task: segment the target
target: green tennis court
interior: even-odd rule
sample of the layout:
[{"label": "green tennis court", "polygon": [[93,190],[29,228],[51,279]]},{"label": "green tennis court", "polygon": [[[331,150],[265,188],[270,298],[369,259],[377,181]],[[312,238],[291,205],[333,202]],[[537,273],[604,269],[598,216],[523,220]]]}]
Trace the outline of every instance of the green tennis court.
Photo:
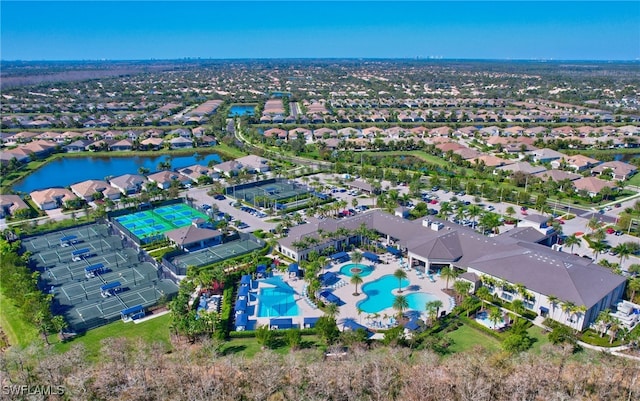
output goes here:
[{"label": "green tennis court", "polygon": [[226,194],[253,204],[256,197],[260,197],[268,199],[272,201],[277,201],[294,197],[309,193],[311,190],[307,187],[294,181],[283,179],[271,179],[269,180],[259,181],[226,188]]},{"label": "green tennis court", "polygon": [[116,221],[128,230],[140,240],[161,237],[165,232],[190,225],[194,219],[201,218],[207,220],[208,216],[182,203],[159,207],[155,209],[129,214],[115,218]]},{"label": "green tennis court", "polygon": [[185,269],[189,266],[198,267],[209,265],[219,261],[250,253],[263,247],[263,245],[256,239],[248,238],[250,239],[237,240],[198,251],[179,256],[172,260],[175,265]]}]

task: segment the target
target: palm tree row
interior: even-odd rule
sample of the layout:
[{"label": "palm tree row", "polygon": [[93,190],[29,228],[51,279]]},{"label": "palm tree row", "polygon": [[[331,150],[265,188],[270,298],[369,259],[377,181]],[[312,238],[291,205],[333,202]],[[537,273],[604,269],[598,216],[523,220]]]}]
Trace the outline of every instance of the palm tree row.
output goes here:
[{"label": "palm tree row", "polygon": [[339,249],[342,242],[354,236],[359,236],[361,244],[366,244],[367,242],[377,238],[377,234],[375,230],[369,229],[364,223],[354,230],[350,230],[344,227],[340,227],[335,231],[331,232],[320,230],[317,233],[318,237],[310,236],[303,237],[292,243],[292,246],[297,250],[303,250],[323,243],[323,240],[331,239],[332,240],[339,240]]}]

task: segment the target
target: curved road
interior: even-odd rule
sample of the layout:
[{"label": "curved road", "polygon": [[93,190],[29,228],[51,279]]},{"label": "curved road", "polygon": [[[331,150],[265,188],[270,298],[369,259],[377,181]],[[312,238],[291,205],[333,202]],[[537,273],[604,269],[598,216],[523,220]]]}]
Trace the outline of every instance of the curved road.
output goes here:
[{"label": "curved road", "polygon": [[297,164],[304,166],[309,166],[319,168],[332,168],[332,163],[330,162],[320,161],[306,158],[281,154],[271,150],[262,148],[254,145],[243,136],[241,127],[239,123],[235,128],[234,133],[236,139],[252,149],[258,149],[263,152],[273,158],[277,158],[281,159]]}]

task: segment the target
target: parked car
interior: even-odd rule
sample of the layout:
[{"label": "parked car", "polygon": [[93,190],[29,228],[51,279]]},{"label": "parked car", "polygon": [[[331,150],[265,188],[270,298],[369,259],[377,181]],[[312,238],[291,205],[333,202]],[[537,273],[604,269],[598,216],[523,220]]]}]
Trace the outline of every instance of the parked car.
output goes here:
[{"label": "parked car", "polygon": [[216,194],[214,197],[215,200],[223,200],[227,198],[224,195],[220,194]]},{"label": "parked car", "polygon": [[610,227],[609,226],[606,230],[607,234],[613,234],[615,233],[615,229],[614,229]]}]

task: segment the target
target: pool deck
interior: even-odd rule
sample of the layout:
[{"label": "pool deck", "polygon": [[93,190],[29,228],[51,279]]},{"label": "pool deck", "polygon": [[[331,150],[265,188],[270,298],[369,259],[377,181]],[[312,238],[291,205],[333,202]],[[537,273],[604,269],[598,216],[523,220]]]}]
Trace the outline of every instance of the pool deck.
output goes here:
[{"label": "pool deck", "polygon": [[[388,253],[380,256],[380,262],[374,264],[374,270],[369,276],[363,277],[363,284],[358,286],[359,295],[357,297],[353,295],[355,288],[354,284],[349,283],[350,277],[340,276],[347,284],[334,290],[332,292],[346,303],[339,308],[340,312],[337,318],[338,323],[345,319],[351,319],[363,325],[374,329],[379,328],[387,328],[390,323],[390,319],[398,313],[391,307],[378,312],[378,317],[374,318],[374,314],[364,313],[358,314],[357,302],[366,299],[366,295],[362,291],[362,285],[376,280],[385,275],[392,275],[397,269],[402,268],[400,261]],[[441,290],[445,288],[445,281],[434,275],[435,282],[431,282],[428,277],[419,278],[415,269],[411,269],[406,272],[410,285],[403,287],[402,295],[406,295],[417,292],[427,292],[438,298],[443,304],[442,310],[449,312],[452,308],[450,297]],[[343,265],[354,262],[347,262],[333,267],[327,271],[338,272]],[[453,280],[449,281],[449,286],[453,286]],[[371,262],[360,262],[366,264],[371,264]],[[392,293],[397,294],[397,288]]]},{"label": "pool deck", "polygon": [[[341,322],[346,319],[354,321],[373,329],[387,328],[391,323],[391,318],[398,313],[392,308],[386,308],[378,313],[378,317],[374,318],[374,314],[364,313],[358,314],[357,303],[367,297],[361,289],[364,284],[374,281],[385,275],[392,275],[396,269],[401,268],[400,261],[390,254],[384,254],[380,256],[380,262],[373,264],[375,268],[370,275],[363,277],[363,284],[358,286],[359,294],[356,298],[353,294],[355,288],[353,284],[349,283],[350,277],[340,274],[339,270],[343,266],[354,262],[350,261],[339,264],[333,264],[325,272],[331,271],[338,274],[341,279],[342,285],[337,285],[331,291],[343,301],[344,305],[340,306],[337,318],[338,326],[341,327]],[[445,280],[434,276],[435,282],[431,282],[429,277],[419,278],[415,269],[411,269],[407,272],[407,279],[411,283],[403,288],[403,294],[406,295],[417,292],[428,292],[442,301],[443,306],[442,310],[450,312],[453,307],[449,296],[442,291],[445,287]],[[321,309],[315,309],[304,300],[304,289],[307,284],[305,280],[298,278],[289,278],[288,273],[274,273],[279,276],[298,293],[294,296],[299,309],[299,316],[291,316],[293,323],[303,327],[303,321],[305,317],[318,317],[324,314]],[[269,317],[257,317],[257,302],[253,301],[250,305],[256,305],[256,311],[249,319],[257,321],[256,326],[269,324]],[[272,286],[259,281],[259,288]],[[453,284],[453,280],[449,280],[450,289]],[[372,264],[364,261],[360,264]]]},{"label": "pool deck", "polygon": [[[281,316],[284,318],[291,318],[293,323],[298,325],[298,327],[303,328],[303,322],[305,317],[319,317],[323,315],[323,311],[318,308],[314,308],[305,301],[303,295],[304,289],[307,283],[303,279],[290,277],[288,273],[275,272],[273,276],[280,276],[284,282],[291,286],[296,292],[294,298],[297,304],[299,311],[299,316]],[[250,320],[256,320],[256,327],[264,325],[269,325],[270,319],[278,317],[258,317],[258,301],[251,301],[248,305],[255,305],[254,309],[254,313],[250,316]],[[263,282],[258,279],[258,289],[262,288],[273,287],[273,285]]]}]

